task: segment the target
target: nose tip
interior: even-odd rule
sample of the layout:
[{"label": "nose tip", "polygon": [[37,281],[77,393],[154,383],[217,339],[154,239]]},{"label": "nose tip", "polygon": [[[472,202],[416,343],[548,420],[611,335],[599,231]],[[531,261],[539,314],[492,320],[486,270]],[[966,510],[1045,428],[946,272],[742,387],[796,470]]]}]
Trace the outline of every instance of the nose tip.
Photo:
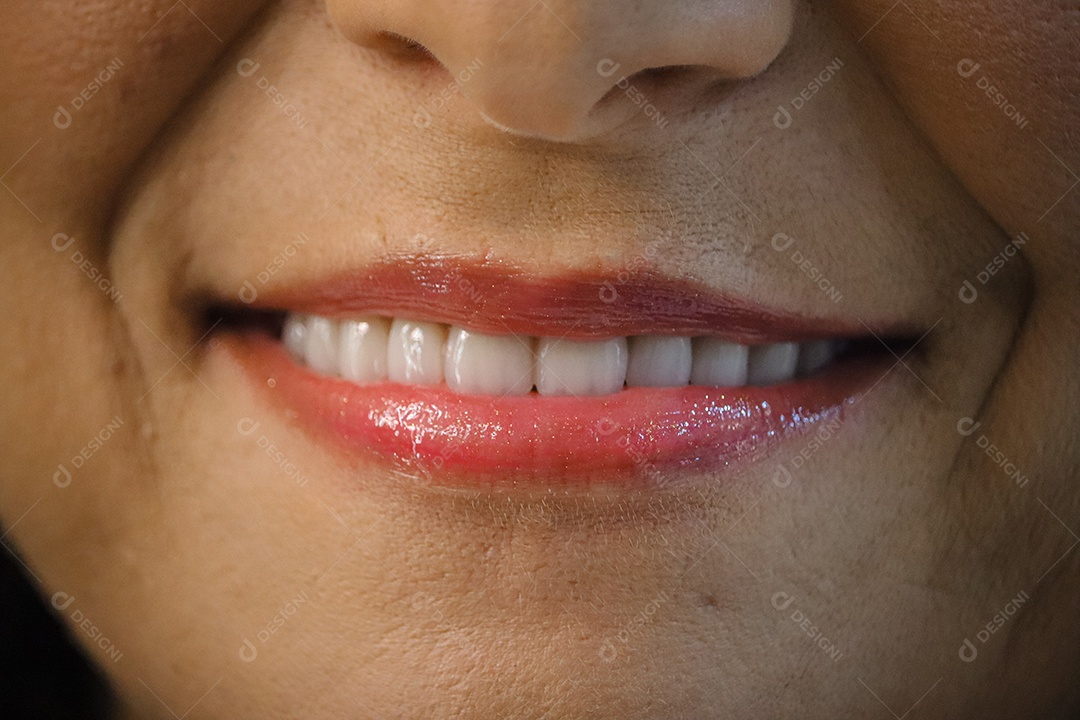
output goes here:
[{"label": "nose tip", "polygon": [[[327,0],[331,16],[347,37],[369,48],[398,51],[422,45],[455,80],[457,91],[472,104],[478,118],[508,133],[563,142],[580,140],[608,132],[655,102],[667,116],[678,112],[680,104],[689,104],[703,81],[745,78],[758,73],[778,55],[790,34],[794,0],[717,0],[708,4],[679,2],[644,3],[633,0],[600,0],[586,4],[576,0],[407,0],[372,2],[357,0]],[[681,72],[647,72],[662,69],[681,68]]]}]

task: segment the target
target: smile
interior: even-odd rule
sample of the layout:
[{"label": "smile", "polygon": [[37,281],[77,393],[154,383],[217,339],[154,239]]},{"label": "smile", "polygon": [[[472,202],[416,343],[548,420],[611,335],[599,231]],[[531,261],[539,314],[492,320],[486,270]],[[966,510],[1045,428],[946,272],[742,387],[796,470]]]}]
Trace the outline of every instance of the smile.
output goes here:
[{"label": "smile", "polygon": [[376,458],[429,483],[456,486],[538,483],[545,486],[603,483],[638,487],[667,485],[689,469],[715,469],[751,461],[787,439],[840,416],[889,369],[888,353],[865,351],[878,341],[866,342],[841,321],[809,319],[751,307],[679,280],[650,276],[626,278],[616,286],[608,275],[538,278],[501,268],[455,261],[402,262],[398,260],[311,286],[286,287],[260,294],[260,306],[228,324],[238,331],[227,333],[229,353],[277,408],[304,431],[354,463]]}]

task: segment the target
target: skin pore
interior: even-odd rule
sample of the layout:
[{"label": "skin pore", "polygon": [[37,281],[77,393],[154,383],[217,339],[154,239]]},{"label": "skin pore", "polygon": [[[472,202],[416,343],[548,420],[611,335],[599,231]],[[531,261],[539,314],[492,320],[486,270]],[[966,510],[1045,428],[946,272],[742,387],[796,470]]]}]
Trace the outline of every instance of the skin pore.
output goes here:
[{"label": "skin pore", "polygon": [[[0,292],[3,298],[0,520],[47,598],[74,598],[61,615],[137,717],[379,717],[850,717],[912,710],[910,717],[1069,717],[1076,711],[1080,634],[1071,613],[1080,583],[1076,343],[1080,314],[1077,175],[1078,11],[1060,2],[785,2],[641,3],[279,2],[9,0],[0,11],[0,171]],[[782,487],[773,479],[805,442],[738,471],[685,479],[664,493],[639,495],[443,493],[397,479],[378,464],[343,465],[262,400],[209,330],[202,311],[255,279],[302,233],[306,242],[264,286],[266,290],[392,257],[426,254],[487,258],[539,275],[628,268],[648,251],[649,269],[810,317],[910,328],[919,341]],[[843,296],[835,303],[773,241],[781,233]],[[625,74],[663,116],[660,123],[611,86]],[[116,428],[65,481],[54,476],[111,424]],[[123,654],[118,661],[70,618],[76,608]],[[1024,246],[985,284],[977,275],[1023,233]],[[985,642],[976,635],[1021,592],[1028,598]],[[298,484],[259,443],[265,437],[307,478]],[[1022,128],[985,89],[992,83],[1029,122]],[[980,442],[986,439],[1027,479],[1019,486]],[[608,78],[593,70],[608,57],[622,66]],[[970,663],[957,654],[967,638],[979,653]],[[254,436],[236,430],[245,418],[260,424]],[[978,291],[973,303],[960,299],[965,280]]]}]

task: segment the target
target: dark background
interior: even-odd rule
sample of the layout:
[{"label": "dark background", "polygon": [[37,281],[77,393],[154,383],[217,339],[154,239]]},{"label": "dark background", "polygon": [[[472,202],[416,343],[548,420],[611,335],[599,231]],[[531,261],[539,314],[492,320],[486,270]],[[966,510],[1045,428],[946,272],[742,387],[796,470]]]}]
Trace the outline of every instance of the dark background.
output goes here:
[{"label": "dark background", "polygon": [[0,718],[7,720],[104,720],[112,715],[109,688],[103,677],[76,646],[48,603],[40,597],[34,584],[14,554],[19,551],[5,538],[0,549]]}]

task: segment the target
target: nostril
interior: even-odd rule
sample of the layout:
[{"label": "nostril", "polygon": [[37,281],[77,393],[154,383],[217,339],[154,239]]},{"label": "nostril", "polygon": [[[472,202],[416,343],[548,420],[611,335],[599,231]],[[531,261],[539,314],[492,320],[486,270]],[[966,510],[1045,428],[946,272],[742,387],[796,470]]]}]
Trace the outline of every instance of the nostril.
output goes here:
[{"label": "nostril", "polygon": [[613,98],[628,94],[642,103],[652,100],[658,100],[665,93],[690,91],[695,88],[699,90],[707,87],[719,81],[726,81],[730,79],[715,68],[704,65],[682,64],[646,68],[628,76],[612,75],[615,82],[595,106],[599,108],[610,104]]},{"label": "nostril", "polygon": [[675,81],[700,72],[704,67],[699,65],[684,65],[671,65],[647,68],[640,71],[633,76],[640,79],[645,79],[656,82]]},{"label": "nostril", "polygon": [[610,92],[619,92],[620,86],[624,88],[628,85],[658,89],[667,86],[676,86],[685,84],[708,77],[720,77],[719,72],[714,68],[703,65],[682,64],[678,65],[659,66],[647,68],[634,73],[629,76],[613,75],[612,79],[617,81]]},{"label": "nostril", "polygon": [[374,36],[371,46],[389,54],[405,59],[421,61],[438,62],[433,53],[421,43],[405,36],[389,31],[381,31]]}]

